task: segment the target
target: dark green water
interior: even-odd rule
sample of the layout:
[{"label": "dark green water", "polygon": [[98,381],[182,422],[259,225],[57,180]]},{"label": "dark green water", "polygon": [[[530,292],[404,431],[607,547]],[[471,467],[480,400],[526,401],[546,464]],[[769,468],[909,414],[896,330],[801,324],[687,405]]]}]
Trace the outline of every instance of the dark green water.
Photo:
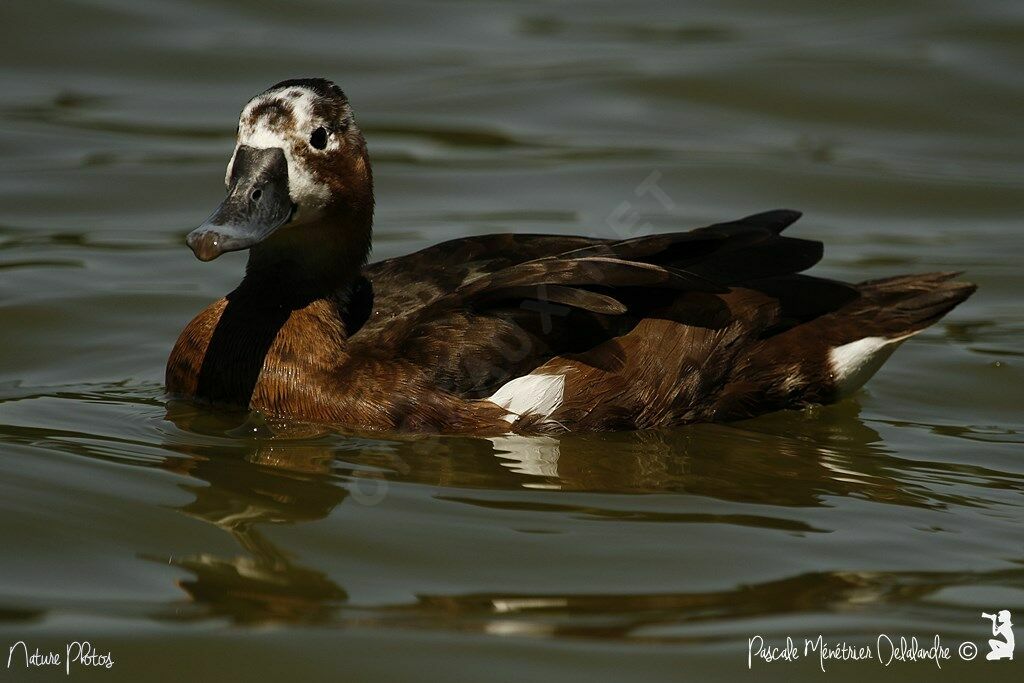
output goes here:
[{"label": "dark green water", "polygon": [[[113,669],[71,673],[100,680],[554,680],[565,681],[794,679],[1020,680],[1020,662],[959,661],[956,644],[992,637],[981,612],[1009,608],[1024,624],[1024,309],[1021,305],[1024,198],[1024,3],[989,0],[823,2],[370,2],[199,0],[5,0],[0,8],[0,620],[0,680],[65,679],[64,671],[4,665],[13,642],[63,652],[66,642],[87,639],[116,660]],[[839,405],[727,426],[553,439],[384,438],[274,429],[258,421],[166,404],[161,387],[165,357],[187,319],[238,281],[244,255],[201,265],[182,241],[219,201],[238,111],[249,97],[279,79],[330,76],[346,89],[369,140],[379,186],[375,258],[394,256],[455,236],[510,230],[610,235],[682,229],[784,205],[807,212],[794,233],[827,242],[821,274],[852,280],[916,271],[963,269],[981,288],[973,299],[901,349],[863,393]],[[872,643],[880,632],[954,645],[945,663],[835,662],[824,675],[810,659],[746,667],[748,637]],[[637,191],[653,181],[665,195]]]}]

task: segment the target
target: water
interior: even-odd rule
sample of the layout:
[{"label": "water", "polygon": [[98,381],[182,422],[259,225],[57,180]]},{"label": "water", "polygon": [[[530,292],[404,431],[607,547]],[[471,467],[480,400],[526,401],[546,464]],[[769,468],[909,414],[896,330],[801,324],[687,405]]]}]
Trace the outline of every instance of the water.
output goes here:
[{"label": "water", "polygon": [[[747,675],[747,638],[815,637],[873,645],[880,632],[955,645],[940,674],[951,680],[1019,678],[1019,663],[960,662],[955,644],[990,638],[980,612],[1008,609],[1024,619],[1023,311],[1020,305],[1024,159],[1024,5],[992,0],[826,3],[523,2],[372,3],[127,0],[4,1],[0,29],[0,633],[0,654],[19,639],[46,652],[85,638],[114,656],[115,667],[91,672],[97,680],[540,680],[584,681],[732,679]],[[187,319],[238,281],[244,255],[202,265],[183,247],[183,236],[217,205],[238,111],[250,96],[280,79],[329,76],[346,88],[369,140],[378,183],[375,259],[398,255],[450,237],[511,230],[608,236],[687,228],[774,207],[802,208],[806,216],[792,231],[827,242],[821,274],[851,280],[935,269],[964,269],[981,290],[948,318],[903,347],[864,392],[842,404],[735,424],[641,433],[488,440],[329,433],[166,403],[161,387],[165,357]],[[932,680],[934,663],[880,665],[876,662],[832,662],[830,681],[877,676]],[[813,660],[754,665],[756,676],[783,680],[821,677]],[[61,677],[15,665],[0,670],[7,679]]]}]

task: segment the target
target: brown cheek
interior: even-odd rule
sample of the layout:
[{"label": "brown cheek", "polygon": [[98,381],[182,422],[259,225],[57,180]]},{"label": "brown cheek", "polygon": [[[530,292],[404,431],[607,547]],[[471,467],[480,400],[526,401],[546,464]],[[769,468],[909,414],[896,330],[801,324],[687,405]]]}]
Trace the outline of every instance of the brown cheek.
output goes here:
[{"label": "brown cheek", "polygon": [[334,175],[330,172],[331,168],[330,156],[313,153],[304,142],[295,142],[292,147],[294,158],[308,170],[315,181],[329,185],[334,192],[344,191],[344,185],[334,181]]}]

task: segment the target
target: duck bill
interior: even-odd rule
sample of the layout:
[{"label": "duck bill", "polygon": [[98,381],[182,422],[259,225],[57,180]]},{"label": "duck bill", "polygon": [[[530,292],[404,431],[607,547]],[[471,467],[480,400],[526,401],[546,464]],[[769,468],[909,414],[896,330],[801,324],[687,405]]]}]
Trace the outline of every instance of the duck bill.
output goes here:
[{"label": "duck bill", "polygon": [[231,170],[228,194],[222,203],[206,221],[187,236],[186,241],[197,258],[203,261],[210,261],[224,253],[249,248],[263,241],[288,222],[294,213],[295,207],[289,196],[288,169],[286,158],[281,148],[258,149],[243,145],[237,148]]}]

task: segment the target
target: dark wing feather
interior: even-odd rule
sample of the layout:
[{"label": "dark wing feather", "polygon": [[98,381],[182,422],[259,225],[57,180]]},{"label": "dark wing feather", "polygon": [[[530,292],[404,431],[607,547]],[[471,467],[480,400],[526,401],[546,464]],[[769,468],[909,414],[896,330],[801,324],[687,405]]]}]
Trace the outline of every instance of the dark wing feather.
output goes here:
[{"label": "dark wing feather", "polygon": [[472,281],[452,293],[467,299],[487,290],[511,286],[553,284],[577,286],[629,287],[641,286],[712,292],[723,292],[725,288],[704,278],[685,271],[642,262],[603,257],[565,258],[557,257],[527,262]]},{"label": "dark wing feather", "polygon": [[439,385],[463,394],[481,395],[509,377],[528,372],[554,356],[586,350],[602,340],[626,333],[644,317],[657,314],[684,296],[715,297],[746,281],[790,275],[813,265],[821,256],[821,243],[779,236],[781,231],[800,216],[796,211],[772,211],[687,232],[615,240],[537,235],[494,235],[453,240],[411,255],[368,266],[363,273],[373,286],[373,311],[363,327],[350,337],[354,344],[431,368]]},{"label": "dark wing feather", "polygon": [[[437,244],[410,255],[386,260],[366,266],[363,274],[373,285],[374,312],[367,324],[369,328],[379,332],[394,319],[405,316],[475,280],[530,261],[569,261],[604,258],[688,271],[686,275],[680,274],[663,276],[669,285],[687,277],[693,289],[715,289],[699,281],[701,277],[725,286],[734,282],[797,272],[812,266],[821,256],[821,245],[817,242],[778,237],[780,232],[800,217],[799,211],[775,210],[686,232],[645,236],[621,240],[550,235],[504,234],[460,238]],[[531,273],[548,272],[541,266],[518,271],[516,277],[527,278]],[[506,287],[537,284],[520,281]]]},{"label": "dark wing feather", "polygon": [[[448,312],[477,309],[482,305],[497,301],[509,301],[511,291],[523,292],[522,298],[572,305],[577,301],[586,309],[610,307],[624,313],[625,307],[611,296],[602,296],[600,305],[583,287],[599,287],[611,290],[627,287],[640,287],[669,290],[711,292],[726,292],[725,288],[697,275],[684,271],[641,262],[628,261],[605,257],[586,257],[582,258],[544,258],[520,264],[475,279],[395,322],[392,333],[400,338],[402,330],[408,331],[442,317]],[[554,286],[558,300],[552,299],[549,289]]]},{"label": "dark wing feather", "polygon": [[[364,338],[387,334],[393,322],[450,293],[471,280],[523,262],[557,254],[606,241],[596,238],[527,234],[494,234],[449,240],[407,255],[376,262],[363,267],[363,275],[370,284],[373,311],[358,333]],[[350,328],[350,336],[356,329]]]},{"label": "dark wing feather", "polygon": [[630,260],[678,266],[699,261],[727,245],[731,250],[758,244],[777,235],[801,216],[800,212],[789,210],[775,210],[752,215],[732,222],[716,224],[682,233],[672,233],[638,237],[615,241],[606,240],[558,255],[563,258],[578,258],[586,256],[606,256],[624,260]]},{"label": "dark wing feather", "polygon": [[754,244],[734,249],[723,250],[697,262],[685,264],[686,269],[694,274],[719,282],[732,284],[801,272],[815,265],[822,258],[823,246],[819,241],[773,236]]},{"label": "dark wing feather", "polygon": [[604,315],[621,315],[627,311],[626,305],[613,297],[583,289],[554,285],[522,285],[489,290],[476,297],[476,303],[508,302],[518,302],[530,300],[543,300],[551,304],[568,306]]}]

